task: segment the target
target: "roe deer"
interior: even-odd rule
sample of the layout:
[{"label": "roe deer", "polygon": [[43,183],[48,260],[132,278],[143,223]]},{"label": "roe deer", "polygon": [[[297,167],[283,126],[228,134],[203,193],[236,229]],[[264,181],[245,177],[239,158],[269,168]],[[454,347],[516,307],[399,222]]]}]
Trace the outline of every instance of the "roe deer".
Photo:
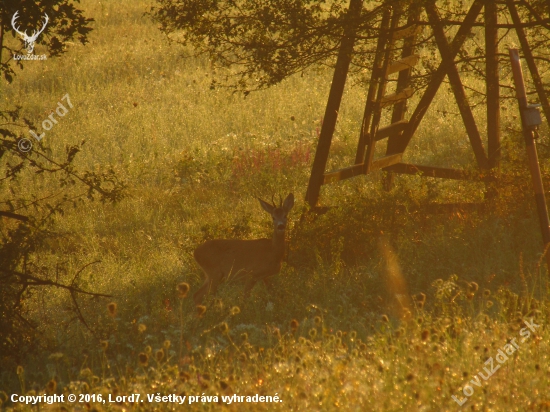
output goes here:
[{"label": "roe deer", "polygon": [[222,279],[245,279],[245,299],[249,296],[250,291],[259,280],[266,282],[266,278],[277,274],[280,270],[284,252],[285,232],[287,221],[287,216],[294,204],[294,197],[291,192],[279,207],[269,204],[262,200],[258,199],[263,209],[271,215],[273,219],[274,230],[272,239],[237,240],[223,239],[217,239],[208,241],[196,248],[194,252],[195,259],[204,272],[206,280],[194,295],[195,304],[199,305],[206,294],[210,291],[215,292]]}]

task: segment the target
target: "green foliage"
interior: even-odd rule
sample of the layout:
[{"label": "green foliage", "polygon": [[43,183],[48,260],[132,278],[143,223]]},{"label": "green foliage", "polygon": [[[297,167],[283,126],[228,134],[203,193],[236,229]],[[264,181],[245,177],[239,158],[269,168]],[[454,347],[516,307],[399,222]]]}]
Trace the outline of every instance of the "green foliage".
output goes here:
[{"label": "green foliage", "polygon": [[[398,26],[406,27],[409,7],[421,7],[423,3],[398,0],[384,1],[365,1],[360,15],[350,15],[347,11],[350,2],[338,0],[320,0],[252,1],[157,0],[157,5],[151,8],[151,14],[162,30],[172,42],[192,47],[191,51],[195,56],[206,55],[215,71],[211,84],[212,89],[219,85],[234,87],[245,92],[274,85],[296,73],[315,67],[334,65],[344,28],[354,25],[357,31],[351,70],[366,84],[372,65],[377,40],[381,35],[379,28],[383,12],[388,7],[404,11]],[[527,25],[524,29],[544,82],[548,87],[548,18],[550,10],[547,1],[535,0],[517,5],[520,20]],[[483,40],[484,29],[481,24],[472,29],[470,45],[459,50],[457,61],[460,70],[473,78],[485,80],[486,56]],[[440,64],[440,55],[431,31],[425,30],[418,41],[422,44],[422,67],[414,68],[412,82],[416,89],[423,89],[430,81],[431,76]],[[434,3],[451,41],[458,27],[452,23],[462,21],[473,1],[439,1]],[[470,105],[475,106],[485,101],[485,89],[470,86],[466,89]],[[498,4],[496,8],[499,23],[510,22],[509,12],[506,4]],[[498,42],[510,45],[517,44],[517,38],[511,30]],[[504,93],[508,85],[507,79],[511,77],[511,71],[506,67],[500,74]],[[496,55],[501,65],[509,59],[504,52]],[[422,8],[419,20],[424,24],[429,21]],[[394,52],[396,61],[400,46],[396,46]],[[506,98],[514,98],[511,92]]]},{"label": "green foliage", "polygon": [[183,1],[161,0],[152,10],[153,16],[170,39],[180,43],[193,45],[197,54],[207,54],[213,64],[224,67],[241,66],[239,73],[241,87],[246,87],[255,83],[260,86],[268,86],[278,83],[285,78],[314,64],[322,63],[333,55],[340,39],[342,27],[351,22],[346,16],[347,1],[318,2],[309,0],[267,1],[262,2],[250,1]]},{"label": "green foliage", "polygon": [[[44,263],[42,254],[47,243],[60,234],[53,229],[56,218],[63,216],[68,208],[82,207],[85,199],[113,203],[121,200],[125,186],[112,169],[105,172],[86,170],[81,171],[75,166],[76,158],[84,143],[66,145],[64,154],[55,157],[47,146],[39,144],[31,152],[21,149],[26,130],[35,128],[32,122],[22,115],[21,106],[15,109],[0,107],[0,167],[3,177],[0,181],[0,218],[7,223],[0,228],[0,346],[6,359],[19,362],[31,352],[44,347],[37,332],[38,322],[30,317],[26,301],[33,299],[38,290],[54,288],[68,291],[72,299],[74,311],[77,317],[85,323],[79,310],[76,297],[82,294],[96,295],[80,288],[78,276],[86,266],[76,272],[70,283],[59,282],[59,273],[67,271],[65,263],[57,261],[55,265]],[[18,7],[35,21],[44,7],[51,15],[54,8],[57,16],[49,22],[50,43],[39,42],[48,45],[51,58],[62,54],[64,43],[76,36],[84,44],[90,28],[86,26],[93,19],[87,19],[70,3],[57,1],[50,4],[32,2],[4,2],[0,14],[0,33],[8,32],[8,23]],[[12,82],[15,71],[10,65],[11,57],[3,61],[1,51],[5,48],[10,54],[21,49],[12,49],[3,34],[0,38],[0,70],[7,82]],[[30,193],[25,187],[38,183]]]}]

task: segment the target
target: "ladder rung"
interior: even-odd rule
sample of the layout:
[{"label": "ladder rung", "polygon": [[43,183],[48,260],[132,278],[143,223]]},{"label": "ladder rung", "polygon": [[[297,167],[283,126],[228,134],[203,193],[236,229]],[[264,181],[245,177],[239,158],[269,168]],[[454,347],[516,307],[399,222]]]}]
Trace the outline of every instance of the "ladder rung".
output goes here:
[{"label": "ladder rung", "polygon": [[375,140],[378,141],[388,137],[392,135],[402,132],[406,127],[409,121],[404,119],[396,122],[384,127],[378,129],[375,136]]},{"label": "ladder rung", "polygon": [[[348,167],[337,170],[333,172],[324,173],[323,185],[333,183],[366,173],[366,169],[365,164],[361,163]],[[403,153],[399,153],[382,157],[373,161],[370,168],[370,172],[401,163],[402,159]]]},{"label": "ladder rung", "polygon": [[397,30],[394,32],[392,37],[394,41],[409,37],[412,37],[417,35],[421,33],[423,29],[423,26],[417,25],[413,25],[411,26],[403,29]]},{"label": "ladder rung", "polygon": [[396,154],[388,155],[375,160],[372,163],[369,172],[372,172],[392,165],[400,163],[402,159],[403,153],[398,153]]},{"label": "ladder rung", "polygon": [[388,67],[386,71],[386,75],[388,75],[404,70],[410,69],[418,63],[419,59],[419,55],[414,54],[403,58],[393,63]]},{"label": "ladder rung", "polygon": [[336,182],[350,178],[359,175],[364,174],[365,166],[363,163],[348,167],[324,174],[323,185]]},{"label": "ladder rung", "polygon": [[421,175],[425,177],[431,177],[460,180],[483,180],[481,179],[476,179],[476,175],[471,172],[465,170],[419,165],[413,164],[399,163],[393,165],[386,170],[398,173]]},{"label": "ladder rung", "polygon": [[397,93],[390,94],[383,97],[380,102],[380,108],[383,108],[392,105],[396,104],[411,97],[415,91],[411,88],[406,88],[401,91]]}]

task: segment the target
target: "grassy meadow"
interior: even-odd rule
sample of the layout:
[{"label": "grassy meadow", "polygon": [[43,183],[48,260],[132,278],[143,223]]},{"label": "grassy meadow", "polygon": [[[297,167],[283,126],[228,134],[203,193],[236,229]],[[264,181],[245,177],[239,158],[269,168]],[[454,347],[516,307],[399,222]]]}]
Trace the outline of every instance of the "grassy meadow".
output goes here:
[{"label": "grassy meadow", "polygon": [[[321,204],[333,207],[324,215],[306,214],[305,193],[332,76],[330,69],[319,69],[289,78],[275,87],[246,96],[210,86],[214,74],[208,60],[191,57],[191,51],[168,41],[146,14],[153,3],[141,0],[82,0],[81,6],[95,21],[88,45],[73,44],[63,57],[26,63],[12,84],[1,83],[0,106],[22,105],[24,115],[39,125],[67,93],[74,107],[44,136],[43,143],[55,157],[65,153],[65,146],[87,140],[74,164],[83,170],[112,170],[127,183],[126,197],[114,206],[90,201],[56,218],[53,234],[34,256],[42,265],[60,266],[59,280],[69,282],[80,267],[96,261],[79,274],[82,288],[112,296],[96,299],[80,297],[78,302],[91,331],[75,318],[70,295],[57,288],[40,288],[24,301],[28,315],[39,324],[39,347],[30,348],[22,359],[0,355],[0,401],[7,410],[32,410],[31,406],[10,402],[11,394],[83,394],[86,402],[43,405],[68,410],[176,410],[176,403],[149,401],[147,395],[198,397],[183,407],[190,410],[353,411],[550,410],[548,277],[515,101],[502,101],[502,172],[508,175],[497,184],[499,196],[485,201],[485,208],[432,213],[434,203],[484,202],[484,184],[397,175],[395,187],[387,193],[382,187],[382,172],[322,187]],[[202,274],[193,258],[193,249],[206,240],[218,238],[252,239],[272,236],[272,222],[256,200],[284,197],[291,192],[297,197],[287,230],[288,249],[281,273],[274,278],[272,291],[259,282],[245,302],[242,284],[223,284],[198,312],[190,298],[202,282]],[[404,157],[407,162],[449,167],[474,168],[474,156],[450,89],[443,85]],[[366,91],[353,75],[346,89],[329,160],[329,170],[353,164]],[[27,175],[8,185],[0,183],[0,197],[7,196],[9,187],[29,198],[49,196],[52,187],[47,174]],[[224,402],[221,396],[278,396],[279,402]],[[550,188],[548,146],[538,147],[546,188]],[[115,397],[140,393],[142,402],[99,402],[96,395]],[[479,377],[491,356],[499,370],[486,380]],[[482,134],[486,131],[482,104],[474,109]],[[548,127],[541,129],[541,143],[548,144]],[[466,400],[461,408],[451,396]]]}]

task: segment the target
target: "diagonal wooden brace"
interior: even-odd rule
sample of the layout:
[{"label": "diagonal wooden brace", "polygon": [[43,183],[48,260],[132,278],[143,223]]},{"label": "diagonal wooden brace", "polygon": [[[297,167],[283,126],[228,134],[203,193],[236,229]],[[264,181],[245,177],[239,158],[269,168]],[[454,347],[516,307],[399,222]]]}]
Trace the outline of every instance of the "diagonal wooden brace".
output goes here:
[{"label": "diagonal wooden brace", "polygon": [[[407,129],[405,130],[401,139],[388,142],[388,147],[387,154],[399,153],[403,153],[428,109],[447,73],[447,69],[444,62],[442,62],[432,77],[428,86],[410,119]],[[476,0],[471,6],[451,44],[450,51],[448,58],[453,60],[469,35],[484,4],[484,0]]]},{"label": "diagonal wooden brace", "polygon": [[428,2],[425,6],[429,21],[433,29],[434,36],[440,52],[442,59],[441,65],[445,68],[461,115],[472,147],[479,167],[480,169],[485,170],[489,168],[489,162],[473,115],[456,66],[453,53],[448,43],[444,32],[443,25],[439,17],[434,2]]}]

